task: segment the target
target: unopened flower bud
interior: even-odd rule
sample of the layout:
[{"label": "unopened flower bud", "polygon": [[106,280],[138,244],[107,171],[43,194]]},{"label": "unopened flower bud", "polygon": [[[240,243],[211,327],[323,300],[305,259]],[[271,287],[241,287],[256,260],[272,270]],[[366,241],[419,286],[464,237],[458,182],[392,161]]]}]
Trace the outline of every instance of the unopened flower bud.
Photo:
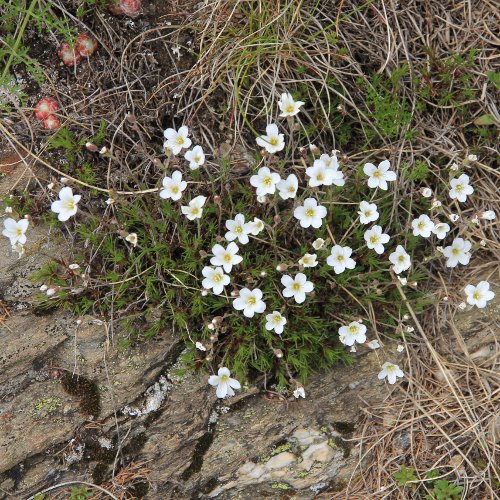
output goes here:
[{"label": "unopened flower bud", "polygon": [[277,271],[279,272],[283,272],[287,270],[288,266],[288,265],[284,263],[280,263],[276,268]]},{"label": "unopened flower bud", "polygon": [[277,358],[281,358],[283,357],[283,353],[281,349],[273,349],[274,353],[275,354]]},{"label": "unopened flower bud", "polygon": [[265,277],[267,276],[267,272],[266,271],[262,271],[260,274],[260,277]]},{"label": "unopened flower bud", "polygon": [[494,211],[493,210],[489,210],[487,211],[479,212],[477,216],[478,216],[479,219],[486,220],[494,220],[496,217],[496,215]]},{"label": "unopened flower bud", "polygon": [[78,264],[74,263],[75,264],[71,264],[67,267],[71,270],[75,270],[80,268],[80,266]]},{"label": "unopened flower bud", "polygon": [[204,259],[205,258],[209,255],[206,251],[202,250],[200,250],[199,253],[200,258]]},{"label": "unopened flower bud", "polygon": [[54,187],[54,183],[52,182],[47,185],[47,189],[52,190]]},{"label": "unopened flower bud", "polygon": [[458,306],[459,309],[461,310],[465,310],[467,306],[465,302],[461,302]]},{"label": "unopened flower bud", "polygon": [[41,285],[39,289],[41,292],[45,292],[48,288],[48,286],[44,284],[42,285]]},{"label": "unopened flower bud", "polygon": [[216,329],[215,328],[215,326],[211,323],[210,322],[207,326],[207,329],[212,330]]},{"label": "unopened flower bud", "polygon": [[96,145],[90,142],[86,142],[85,146],[88,151],[93,153],[96,152],[97,152],[98,148]]},{"label": "unopened flower bud", "polygon": [[427,198],[431,197],[433,193],[431,188],[425,187],[420,190],[421,195],[426,198]]},{"label": "unopened flower bud", "polygon": [[202,297],[203,296],[207,296],[208,295],[208,291],[205,289],[204,288],[201,292]]},{"label": "unopened flower bud", "polygon": [[212,319],[212,323],[216,325],[222,323],[224,318],[221,316],[217,316]]}]

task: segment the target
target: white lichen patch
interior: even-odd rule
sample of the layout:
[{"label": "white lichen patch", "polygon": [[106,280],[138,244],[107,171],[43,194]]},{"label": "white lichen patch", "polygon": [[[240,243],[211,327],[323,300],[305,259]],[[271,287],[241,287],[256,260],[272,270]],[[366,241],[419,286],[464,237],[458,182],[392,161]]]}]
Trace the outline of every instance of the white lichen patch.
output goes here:
[{"label": "white lichen patch", "polygon": [[164,376],[161,376],[159,380],[153,385],[149,387],[145,393],[146,399],[143,406],[140,408],[126,405],[122,410],[123,413],[130,416],[141,416],[150,413],[159,409],[171,385]]}]

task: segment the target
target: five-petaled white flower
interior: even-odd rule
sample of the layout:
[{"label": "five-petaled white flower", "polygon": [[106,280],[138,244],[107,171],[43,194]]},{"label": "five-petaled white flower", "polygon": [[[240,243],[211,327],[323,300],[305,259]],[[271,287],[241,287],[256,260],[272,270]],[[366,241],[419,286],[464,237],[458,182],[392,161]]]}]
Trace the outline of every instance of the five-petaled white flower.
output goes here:
[{"label": "five-petaled white flower", "polygon": [[133,247],[136,247],[138,242],[138,237],[136,233],[129,233],[125,238],[125,240],[133,245]]},{"label": "five-petaled white flower", "polygon": [[247,244],[249,240],[248,234],[250,234],[251,228],[246,222],[245,224],[245,218],[243,214],[237,214],[233,220],[227,220],[225,224],[228,230],[225,235],[226,240],[231,241],[237,239],[242,244]]},{"label": "five-petaled white flower", "polygon": [[305,268],[313,267],[317,266],[318,263],[316,254],[311,254],[307,253],[300,259],[299,260],[299,264]]},{"label": "five-petaled white flower", "polygon": [[313,166],[306,168],[306,175],[309,176],[309,186],[314,187],[320,186],[322,185],[329,186],[333,184],[338,185],[344,185],[343,176],[342,172],[339,172],[332,168],[328,168],[325,162],[321,160],[315,160]]},{"label": "five-petaled white flower", "polygon": [[266,128],[266,135],[259,136],[256,140],[257,144],[262,147],[268,152],[272,154],[283,150],[285,146],[284,135],[279,133],[278,128],[276,124],[269,124]]},{"label": "five-petaled white flower", "polygon": [[52,202],[51,207],[52,211],[58,214],[58,220],[63,222],[68,220],[72,216],[76,214],[77,210],[77,205],[81,198],[81,195],[73,195],[73,190],[69,187],[63,187],[59,193],[59,200]]},{"label": "five-petaled white flower", "polygon": [[193,149],[186,152],[184,157],[189,163],[189,168],[192,170],[200,169],[198,168],[203,165],[205,161],[205,155],[201,146],[197,145]]},{"label": "five-petaled white flower", "polygon": [[354,321],[348,325],[339,327],[339,340],[345,345],[352,346],[356,343],[363,344],[366,340],[366,326],[358,322]]},{"label": "five-petaled white flower", "polygon": [[266,321],[265,328],[270,331],[274,331],[278,334],[283,334],[284,326],[287,322],[286,318],[278,311],[274,311],[270,314],[266,314]]},{"label": "five-petaled white flower", "polygon": [[304,228],[307,228],[311,226],[314,228],[319,228],[322,224],[322,219],[327,215],[327,209],[323,206],[318,204],[318,202],[313,198],[308,198],[304,200],[303,205],[295,208],[294,213],[294,217],[299,220],[300,226]]},{"label": "five-petaled white flower", "polygon": [[281,112],[279,116],[284,117],[289,117],[294,116],[300,112],[300,107],[306,104],[302,101],[295,101],[290,93],[282,93],[281,98],[278,102],[278,105]]},{"label": "five-petaled white flower", "polygon": [[331,250],[331,254],[327,259],[327,264],[335,269],[333,271],[337,274],[341,274],[347,269],[354,269],[357,263],[350,257],[352,253],[352,249],[347,246],[334,245]]},{"label": "five-petaled white flower", "polygon": [[28,228],[29,222],[27,219],[21,219],[17,222],[11,218],[7,218],[4,222],[4,229],[1,234],[10,239],[11,246],[14,247],[18,244],[23,245],[27,242],[26,232]]},{"label": "five-petaled white flower", "polygon": [[291,198],[295,198],[298,188],[298,179],[295,174],[291,174],[285,179],[281,179],[276,186],[278,188],[280,197],[285,200]]},{"label": "five-petaled white flower", "polygon": [[172,128],[167,128],[164,132],[164,137],[167,139],[164,143],[164,148],[169,150],[175,155],[179,154],[182,149],[186,149],[190,147],[192,143],[188,136],[188,126],[181,126],[178,131]]},{"label": "five-petaled white flower", "polygon": [[447,234],[450,230],[450,226],[446,223],[443,223],[439,222],[434,225],[434,227],[432,231],[436,236],[437,238],[441,240],[445,238]]},{"label": "five-petaled white flower", "polygon": [[306,275],[302,273],[297,273],[294,279],[288,275],[282,275],[281,282],[284,287],[283,294],[284,297],[294,297],[295,301],[300,304],[304,302],[306,297],[306,293],[310,293],[315,288],[312,282],[308,281]]},{"label": "five-petaled white flower", "polygon": [[411,260],[409,255],[401,245],[398,245],[395,251],[389,255],[389,260],[393,265],[394,271],[397,275],[410,268],[411,264]]},{"label": "five-petaled white flower", "polygon": [[224,286],[228,285],[230,281],[230,277],[224,273],[222,267],[216,267],[214,268],[207,266],[202,269],[202,273],[205,278],[202,282],[203,289],[212,289],[214,294],[219,295],[223,292]]},{"label": "five-petaled white flower", "polygon": [[179,200],[182,196],[182,192],[187,188],[187,182],[182,180],[182,173],[177,170],[173,172],[171,177],[166,176],[162,181],[163,187],[159,194],[162,199],[171,199],[175,201]]},{"label": "five-petaled white flower", "polygon": [[376,204],[365,201],[361,201],[359,207],[358,213],[360,217],[360,224],[367,224],[371,222],[376,221],[379,217],[378,210]]},{"label": "five-petaled white flower", "polygon": [[211,375],[208,380],[209,384],[215,387],[217,387],[216,392],[217,397],[222,399],[228,396],[234,396],[235,394],[233,389],[241,389],[241,385],[237,380],[230,377],[230,370],[225,367],[221,367],[218,371],[218,375]]},{"label": "five-petaled white flower", "polygon": [[390,162],[387,160],[383,160],[378,166],[378,167],[371,163],[365,163],[363,170],[366,175],[369,176],[368,183],[369,188],[375,188],[379,187],[383,190],[387,190],[388,186],[387,181],[396,181],[396,173],[390,170]]},{"label": "five-petaled white flower", "polygon": [[254,216],[254,220],[249,222],[245,224],[249,233],[255,236],[259,234],[264,228],[264,222],[258,218]]},{"label": "five-petaled white flower", "polygon": [[382,254],[385,250],[383,245],[389,242],[390,238],[389,235],[382,232],[382,227],[378,225],[374,225],[371,229],[367,230],[364,234],[364,238],[366,242],[369,249],[374,249],[377,254]]},{"label": "five-petaled white flower", "polygon": [[252,318],[255,313],[263,313],[266,308],[266,303],[262,300],[263,294],[261,290],[257,288],[251,290],[246,287],[240,290],[239,295],[233,302],[233,307],[237,310],[243,310],[244,317]]},{"label": "five-petaled white flower", "polygon": [[421,214],[418,218],[413,220],[412,222],[413,236],[421,236],[427,239],[431,235],[433,231],[435,226],[431,219],[425,214]]},{"label": "five-petaled white flower", "polygon": [[230,242],[226,248],[219,244],[215,244],[212,249],[213,256],[210,261],[211,264],[215,266],[223,266],[225,273],[230,273],[232,269],[233,265],[239,264],[243,259],[243,257],[237,254],[239,250],[238,246],[234,242]]},{"label": "five-petaled white flower", "polygon": [[250,184],[256,188],[256,192],[257,196],[264,196],[267,194],[274,194],[276,190],[276,185],[281,181],[280,175],[274,172],[271,172],[268,167],[261,167],[256,175],[252,175],[250,178]]},{"label": "five-petaled white flower", "polygon": [[466,174],[462,174],[457,178],[451,179],[450,184],[451,188],[449,192],[449,198],[456,199],[460,202],[465,202],[468,195],[472,194],[474,191],[473,187],[469,184],[470,180],[469,176]]},{"label": "five-petaled white flower", "polygon": [[471,256],[470,252],[472,245],[469,241],[465,240],[459,237],[453,240],[452,245],[447,247],[443,248],[443,255],[447,258],[446,267],[456,267],[459,263],[463,265],[467,265],[469,263]]},{"label": "five-petaled white flower", "polygon": [[400,378],[404,377],[404,373],[399,367],[399,366],[389,362],[385,362],[382,366],[382,370],[378,373],[378,379],[382,380],[387,377],[388,382],[392,385],[396,383],[398,377]]},{"label": "five-petaled white flower", "polygon": [[490,286],[489,282],[485,281],[482,281],[476,286],[470,284],[466,286],[464,290],[467,296],[467,301],[470,305],[474,305],[481,309],[486,307],[488,301],[492,300],[496,294],[489,290]]},{"label": "five-petaled white flower", "polygon": [[194,220],[202,217],[203,209],[205,203],[207,198],[201,195],[196,197],[190,201],[188,206],[181,206],[181,212],[190,220]]}]

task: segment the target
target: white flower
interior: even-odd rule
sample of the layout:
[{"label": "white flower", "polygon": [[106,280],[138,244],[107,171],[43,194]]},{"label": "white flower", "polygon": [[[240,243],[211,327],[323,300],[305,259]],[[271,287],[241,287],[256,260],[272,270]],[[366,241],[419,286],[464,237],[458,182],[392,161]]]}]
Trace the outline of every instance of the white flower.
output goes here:
[{"label": "white flower", "polygon": [[393,253],[390,254],[389,259],[392,264],[393,264],[395,273],[398,274],[410,268],[411,264],[411,260],[410,257],[402,246],[398,245]]},{"label": "white flower", "polygon": [[290,93],[282,93],[281,98],[278,102],[279,109],[281,110],[281,114],[278,116],[285,117],[289,117],[294,116],[300,112],[300,107],[306,104],[302,101],[295,101]]},{"label": "white flower", "polygon": [[301,227],[306,228],[311,226],[314,228],[319,228],[322,224],[322,219],[326,216],[327,212],[326,208],[324,206],[318,205],[318,202],[312,198],[308,198],[304,200],[303,205],[295,208],[294,213],[294,217],[299,220]]},{"label": "white flower", "polygon": [[276,186],[281,180],[279,174],[270,171],[269,167],[261,167],[256,175],[250,176],[250,184],[256,188],[256,192],[257,196],[263,196],[267,194],[274,194],[276,190]]},{"label": "white flower", "polygon": [[420,192],[421,192],[422,196],[426,198],[430,198],[431,197],[433,193],[432,189],[425,187],[426,188],[422,188]]},{"label": "white flower", "polygon": [[356,342],[360,344],[364,343],[366,340],[366,326],[358,322],[354,321],[347,326],[343,326],[339,328],[339,338],[341,342],[345,345],[349,346],[353,346]]},{"label": "white flower", "polygon": [[189,206],[181,206],[181,212],[190,220],[194,220],[202,217],[203,207],[205,203],[207,198],[204,196],[197,196],[189,202]]},{"label": "white flower", "polygon": [[161,190],[159,194],[162,199],[171,199],[175,201],[179,200],[182,196],[182,192],[187,188],[187,182],[182,180],[182,173],[177,170],[173,172],[171,177],[166,176],[163,180],[163,185],[164,189]]},{"label": "white flower", "polygon": [[378,340],[374,339],[366,344],[370,349],[374,350],[380,348],[380,344]]},{"label": "white flower", "polygon": [[306,297],[306,293],[310,293],[314,288],[313,282],[307,281],[306,275],[302,273],[297,273],[294,279],[290,275],[285,275],[281,277],[281,282],[284,287],[283,294],[284,297],[294,297],[295,301],[300,304],[304,302]]},{"label": "white flower", "polygon": [[69,187],[63,187],[59,193],[59,200],[55,201],[51,205],[51,210],[56,213],[58,213],[58,221],[66,221],[72,216],[76,214],[77,210],[77,203],[80,201],[81,197],[80,195],[73,195],[72,189]]},{"label": "white flower", "polygon": [[239,249],[235,242],[230,242],[226,248],[219,244],[214,245],[212,249],[213,256],[210,261],[211,264],[215,266],[223,266],[225,273],[230,273],[232,269],[233,265],[240,263],[244,258],[236,253],[240,250]]},{"label": "white flower", "polygon": [[441,201],[437,200],[439,199],[434,198],[431,205],[431,209],[433,209],[441,207],[442,205]]},{"label": "white flower", "polygon": [[457,178],[451,179],[450,184],[451,188],[449,192],[450,199],[456,199],[460,202],[465,202],[468,195],[472,194],[474,191],[473,187],[469,185],[470,180],[468,174],[462,174]]},{"label": "white flower", "polygon": [[367,202],[368,201],[361,201],[359,207],[358,213],[360,217],[360,222],[363,224],[367,224],[371,222],[376,221],[379,217],[378,210],[376,204]]},{"label": "white flower", "polygon": [[317,256],[316,254],[312,254],[306,253],[299,261],[300,265],[306,268],[310,267],[314,267],[318,264],[317,260]]},{"label": "white flower", "polygon": [[5,206],[5,213],[12,213],[13,211],[12,207],[11,206],[7,206],[6,208]]},{"label": "white flower", "polygon": [[445,238],[447,234],[450,230],[450,226],[446,223],[444,223],[438,222],[438,223],[434,225],[434,227],[432,231],[436,236],[437,238],[441,240]]},{"label": "white flower", "polygon": [[219,267],[214,268],[207,266],[203,268],[202,273],[205,278],[202,282],[203,288],[208,289],[212,289],[214,294],[219,295],[223,292],[224,286],[228,285],[230,281],[230,277],[224,274],[223,269]]},{"label": "white flower", "polygon": [[475,305],[481,309],[486,307],[488,301],[492,300],[496,294],[489,290],[490,286],[489,282],[485,281],[480,281],[477,286],[471,285],[467,285],[464,290],[467,296],[467,302],[471,305]]},{"label": "white flower", "polygon": [[249,222],[245,224],[249,233],[255,236],[259,234],[264,228],[264,222],[258,218],[256,217],[255,216],[254,220]]},{"label": "white flower", "polygon": [[257,288],[251,290],[247,288],[243,288],[240,292],[238,297],[233,301],[233,307],[237,310],[243,310],[243,315],[249,318],[253,317],[255,313],[262,313],[266,309],[266,305],[262,299],[263,294],[261,290]]},{"label": "white flower", "polygon": [[198,168],[203,165],[205,161],[205,156],[203,150],[201,146],[197,145],[193,149],[186,152],[184,157],[189,163],[189,169],[194,170],[200,169]]},{"label": "white flower", "polygon": [[138,242],[138,238],[136,233],[130,233],[126,236],[125,240],[130,243],[135,247],[136,246]]},{"label": "white flower", "polygon": [[217,387],[216,392],[217,397],[222,399],[228,396],[234,396],[235,394],[233,389],[241,389],[241,385],[237,380],[230,377],[230,370],[225,367],[221,367],[218,371],[218,375],[211,375],[208,380],[209,384],[215,387]]},{"label": "white flower", "polygon": [[456,222],[458,221],[460,217],[459,215],[454,213],[450,213],[448,216],[451,222]]},{"label": "white flower", "polygon": [[298,387],[294,390],[293,394],[296,399],[299,399],[300,397],[305,398],[306,396],[304,388],[301,386],[299,387]]},{"label": "white flower", "polygon": [[331,156],[327,154],[321,154],[319,160],[323,162],[326,166],[326,167],[335,171],[337,171],[339,167],[338,160],[336,155],[333,151]]},{"label": "white flower", "polygon": [[399,352],[403,352],[404,350],[404,346],[400,344],[399,344],[396,349],[398,353]]},{"label": "white flower", "polygon": [[206,351],[206,348],[201,342],[197,341],[195,345],[196,348],[201,351]]},{"label": "white flower", "polygon": [[477,155],[473,154],[469,154],[467,158],[470,161],[477,161],[478,159]]},{"label": "white flower", "polygon": [[279,134],[278,128],[276,124],[269,124],[266,128],[266,135],[264,135],[257,137],[256,141],[258,145],[266,149],[266,151],[272,154],[280,151],[284,149],[285,145],[284,138],[284,134]]},{"label": "white flower", "polygon": [[412,221],[413,235],[416,236],[421,236],[427,239],[431,235],[434,229],[434,224],[428,215],[424,214],[415,219]]},{"label": "white flower", "polygon": [[115,203],[115,199],[114,199],[110,197],[110,199],[109,197],[106,201],[106,204],[109,206],[114,204]]},{"label": "white flower", "polygon": [[76,270],[80,268],[79,264],[75,263],[71,264],[67,267],[71,270]]},{"label": "white flower", "polygon": [[325,240],[321,238],[317,238],[312,244],[312,245],[315,250],[319,250],[323,248],[324,248],[325,242]]},{"label": "white flower", "polygon": [[284,330],[284,326],[287,322],[286,317],[282,316],[280,312],[274,311],[270,314],[266,314],[266,321],[265,328],[270,331],[274,330],[278,334],[282,334],[283,330]]},{"label": "white flower", "polygon": [[[314,187],[320,186],[322,185],[329,186],[333,184],[340,186],[344,185],[343,174],[335,169],[333,168],[328,168],[326,164],[323,160],[319,159],[320,160],[315,160],[313,166],[306,168],[306,175],[310,176],[309,182],[309,186]],[[326,155],[329,159],[328,155]]]},{"label": "white flower", "polygon": [[298,188],[298,179],[295,174],[291,174],[285,179],[281,179],[276,186],[278,188],[280,197],[285,200],[291,198],[295,198]]},{"label": "white flower", "polygon": [[492,210],[487,210],[489,211],[480,212],[478,216],[480,218],[478,219],[487,220],[494,220],[496,217],[496,213]]},{"label": "white flower", "polygon": [[470,250],[472,246],[470,242],[465,240],[461,238],[455,238],[450,246],[443,248],[443,255],[448,259],[446,263],[446,267],[456,267],[459,263],[466,266],[469,262],[471,257]]},{"label": "white flower", "polygon": [[4,220],[4,229],[1,234],[10,239],[10,242],[13,247],[18,244],[23,245],[27,242],[26,232],[28,228],[29,222],[27,219],[21,219],[16,222],[13,218],[8,218]]},{"label": "white flower", "polygon": [[236,239],[242,244],[247,244],[249,240],[248,234],[250,234],[251,228],[248,224],[245,223],[245,218],[243,214],[237,214],[233,220],[228,220],[225,224],[228,231],[225,235],[225,237],[228,241],[232,241]]},{"label": "white flower", "polygon": [[267,202],[267,197],[265,196],[257,196],[257,202],[263,204]]},{"label": "white flower", "polygon": [[388,186],[387,181],[396,181],[396,173],[390,170],[390,162],[387,160],[383,160],[377,167],[371,163],[365,163],[363,170],[366,175],[369,176],[368,183],[369,188],[375,188],[379,187],[383,190],[387,190]]},{"label": "white flower", "polygon": [[385,249],[383,245],[389,242],[390,238],[389,235],[382,232],[382,226],[376,225],[364,233],[364,238],[366,242],[369,249],[374,249],[377,254],[383,254]]},{"label": "white flower", "polygon": [[174,128],[169,128],[164,131],[164,137],[167,139],[164,143],[164,148],[170,150],[175,155],[179,154],[182,149],[188,149],[191,145],[191,141],[188,137],[188,126],[181,126],[177,132]]},{"label": "white flower", "polygon": [[389,384],[395,384],[398,377],[404,377],[404,372],[398,367],[400,366],[387,362],[382,365],[382,369],[378,375],[378,379],[382,380],[387,377]]},{"label": "white flower", "polygon": [[334,272],[337,274],[341,274],[347,269],[353,269],[356,265],[355,261],[350,257],[352,253],[352,249],[347,246],[343,247],[339,245],[334,245],[331,250],[331,255],[327,259],[327,264],[334,268]]}]

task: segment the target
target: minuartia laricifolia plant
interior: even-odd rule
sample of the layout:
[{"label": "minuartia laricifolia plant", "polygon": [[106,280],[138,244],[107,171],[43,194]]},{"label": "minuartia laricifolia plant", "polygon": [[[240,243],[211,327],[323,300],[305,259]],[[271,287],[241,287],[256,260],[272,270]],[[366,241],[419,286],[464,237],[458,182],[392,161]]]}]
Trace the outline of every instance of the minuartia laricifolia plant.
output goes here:
[{"label": "minuartia laricifolia plant", "polygon": [[142,7],[141,0],[121,0],[117,1],[115,0],[111,0],[109,4],[109,9],[113,14],[118,15],[125,15],[134,18],[140,15]]},{"label": "minuartia laricifolia plant", "polygon": [[36,118],[39,120],[44,120],[58,110],[58,104],[54,99],[49,97],[50,98],[44,98],[39,101],[36,106]]},{"label": "minuartia laricifolia plant", "polygon": [[50,115],[44,119],[43,122],[44,127],[50,130],[53,130],[59,128],[59,123],[58,119],[54,116]]},{"label": "minuartia laricifolia plant", "polygon": [[83,33],[78,35],[75,46],[75,48],[79,53],[81,55],[87,57],[91,56],[98,48],[98,44],[96,40],[87,33]]},{"label": "minuartia laricifolia plant", "polygon": [[76,48],[72,48],[69,43],[63,42],[60,46],[58,50],[58,55],[65,65],[69,66],[73,66],[79,63],[81,56],[79,52]]}]

